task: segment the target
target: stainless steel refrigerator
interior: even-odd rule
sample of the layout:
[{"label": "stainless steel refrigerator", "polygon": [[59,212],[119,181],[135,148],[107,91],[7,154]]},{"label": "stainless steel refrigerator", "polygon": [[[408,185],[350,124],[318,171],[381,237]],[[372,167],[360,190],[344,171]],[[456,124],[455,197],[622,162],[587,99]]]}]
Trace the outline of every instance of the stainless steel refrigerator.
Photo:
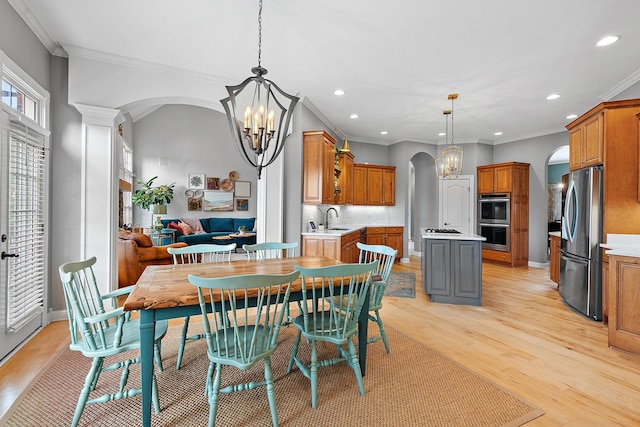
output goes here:
[{"label": "stainless steel refrigerator", "polygon": [[562,250],[560,268],[560,294],[567,304],[583,314],[596,320],[602,320],[602,276],[601,255],[603,204],[602,167],[591,167],[575,171],[570,173],[568,188],[566,193],[564,214],[562,220]]}]

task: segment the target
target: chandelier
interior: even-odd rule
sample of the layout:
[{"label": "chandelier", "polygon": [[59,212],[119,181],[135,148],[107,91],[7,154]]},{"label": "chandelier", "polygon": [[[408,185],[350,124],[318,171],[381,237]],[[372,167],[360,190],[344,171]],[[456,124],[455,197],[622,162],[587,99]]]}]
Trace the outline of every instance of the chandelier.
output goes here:
[{"label": "chandelier", "polygon": [[[274,162],[283,149],[293,112],[299,98],[284,92],[272,81],[264,77],[267,73],[266,69],[261,66],[262,14],[263,0],[260,0],[258,18],[258,65],[250,70],[255,75],[249,77],[237,86],[226,86],[229,96],[220,101],[225,110],[232,135],[245,159],[257,170],[258,179],[261,178],[262,169]],[[246,106],[242,112],[238,112],[238,104]],[[242,91],[252,82],[252,90]]]},{"label": "chandelier", "polygon": [[[454,125],[453,121],[454,117],[454,101],[458,98],[458,94],[449,94],[447,99],[451,100],[451,110],[444,110],[443,113],[446,119],[445,140],[445,146],[441,151],[441,155],[435,159],[435,164],[436,174],[438,179],[449,179],[458,177],[462,170],[463,148],[454,144]],[[448,118],[451,114],[451,140],[449,143],[448,132]]]}]

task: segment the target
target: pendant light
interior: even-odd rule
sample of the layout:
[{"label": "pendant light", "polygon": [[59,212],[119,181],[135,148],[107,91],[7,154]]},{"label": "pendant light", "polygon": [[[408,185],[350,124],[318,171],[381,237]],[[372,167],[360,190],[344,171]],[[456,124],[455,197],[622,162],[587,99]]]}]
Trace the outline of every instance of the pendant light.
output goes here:
[{"label": "pendant light", "polygon": [[[443,113],[446,117],[445,146],[441,151],[441,155],[435,159],[436,174],[438,179],[454,179],[458,177],[462,170],[463,148],[455,145],[454,142],[454,125],[453,121],[454,117],[454,101],[458,98],[458,94],[449,94],[448,99],[451,100],[451,110],[444,110]],[[448,118],[451,114],[451,140],[449,143],[448,134]]]},{"label": "pendant light", "polygon": [[[261,66],[262,16],[263,0],[260,0],[258,18],[258,65],[250,70],[255,75],[249,77],[237,86],[225,86],[230,97],[220,100],[225,110],[232,135],[245,159],[257,170],[258,179],[260,179],[262,170],[276,160],[283,148],[294,110],[299,98],[284,92],[272,81],[264,77],[267,73],[266,69]],[[251,90],[244,91],[250,83],[254,83]],[[247,106],[238,112],[238,104]]]}]

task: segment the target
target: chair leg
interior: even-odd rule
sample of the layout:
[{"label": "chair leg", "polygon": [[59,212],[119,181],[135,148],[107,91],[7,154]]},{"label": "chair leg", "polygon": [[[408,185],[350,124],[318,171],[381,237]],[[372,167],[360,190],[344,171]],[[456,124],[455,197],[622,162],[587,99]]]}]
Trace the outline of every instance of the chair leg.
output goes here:
[{"label": "chair leg", "polygon": [[154,354],[155,364],[157,365],[158,369],[159,372],[163,372],[163,365],[161,353],[161,341],[159,341],[155,343],[154,348]]},{"label": "chair leg", "polygon": [[94,389],[101,371],[103,362],[103,358],[97,357],[92,360],[92,365],[89,372],[86,377],[84,385],[79,396],[71,426],[74,427],[78,425],[81,416],[86,405],[90,392]]},{"label": "chair leg", "polygon": [[317,382],[318,360],[316,346],[316,341],[312,339],[311,344],[312,345],[311,352],[310,377],[311,382],[312,404],[312,408],[317,408]]},{"label": "chair leg", "polygon": [[291,373],[294,361],[297,354],[298,349],[301,337],[301,333],[299,330],[293,345],[291,354],[288,366],[287,373]]},{"label": "chair leg", "polygon": [[362,376],[358,360],[356,349],[352,339],[349,339],[348,342],[349,364],[352,368],[354,370],[360,391],[361,396],[365,394]]},{"label": "chair leg", "polygon": [[382,341],[383,341],[385,348],[387,354],[390,354],[390,350],[385,330],[383,324],[383,323],[378,310],[375,311],[376,318],[376,322],[378,325],[380,332]]},{"label": "chair leg", "polygon": [[210,409],[209,416],[209,427],[215,427],[215,420],[217,412],[219,395],[219,391],[221,382],[221,370],[222,364],[217,363],[215,367],[215,377],[208,397]]},{"label": "chair leg", "polygon": [[184,320],[178,351],[177,357],[176,368],[178,370],[180,369],[184,351],[185,343],[187,338],[187,334],[189,323],[190,317],[186,316]]},{"label": "chair leg", "polygon": [[158,414],[160,413],[160,407],[157,380],[154,372],[152,379],[152,401],[154,408],[155,413]]},{"label": "chair leg", "polygon": [[272,417],[273,426],[278,427],[278,420],[276,404],[275,397],[275,392],[274,381],[271,366],[270,357],[265,357],[267,358],[263,359],[265,380],[268,399]]}]

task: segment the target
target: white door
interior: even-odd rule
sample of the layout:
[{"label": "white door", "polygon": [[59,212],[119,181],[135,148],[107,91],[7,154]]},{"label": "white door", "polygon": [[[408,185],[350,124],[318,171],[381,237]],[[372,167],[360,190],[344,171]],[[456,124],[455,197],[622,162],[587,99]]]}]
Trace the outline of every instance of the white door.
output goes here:
[{"label": "white door", "polygon": [[19,122],[11,121],[7,112],[2,111],[2,134],[0,150],[0,251],[2,255],[0,262],[0,359],[3,358],[39,328],[43,326],[46,313],[44,309],[47,268],[45,248],[46,244],[46,207],[47,193],[45,180],[48,160],[48,150],[45,146],[47,138]]},{"label": "white door", "polygon": [[474,225],[475,221],[475,199],[474,176],[463,175],[455,179],[449,179],[439,180],[439,228],[458,230],[464,234],[475,233],[475,229]]}]

